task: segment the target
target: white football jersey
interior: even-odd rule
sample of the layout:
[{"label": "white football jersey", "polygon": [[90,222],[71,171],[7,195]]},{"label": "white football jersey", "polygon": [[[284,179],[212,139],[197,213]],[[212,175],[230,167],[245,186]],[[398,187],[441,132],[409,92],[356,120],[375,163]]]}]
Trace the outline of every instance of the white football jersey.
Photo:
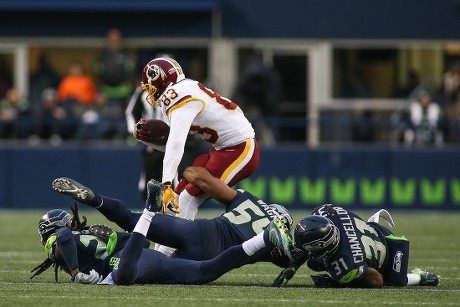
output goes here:
[{"label": "white football jersey", "polygon": [[169,121],[175,110],[182,107],[190,101],[200,101],[203,105],[201,111],[193,120],[190,129],[190,134],[196,134],[213,145],[217,149],[233,146],[255,137],[255,133],[251,124],[247,119],[241,109],[234,103],[230,100],[217,94],[197,81],[189,79],[185,79],[167,88],[159,100],[165,115]]}]

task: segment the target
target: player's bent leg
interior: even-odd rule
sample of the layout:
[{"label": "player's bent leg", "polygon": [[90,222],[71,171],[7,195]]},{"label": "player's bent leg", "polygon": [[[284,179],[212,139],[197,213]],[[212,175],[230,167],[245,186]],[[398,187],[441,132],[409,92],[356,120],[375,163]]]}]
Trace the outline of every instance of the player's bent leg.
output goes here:
[{"label": "player's bent leg", "polygon": [[117,269],[112,272],[112,277],[115,283],[121,285],[130,285],[136,283],[137,273],[137,266],[143,250],[143,245],[145,238],[141,233],[133,232],[124,247],[121,257],[120,262]]},{"label": "player's bent leg", "polygon": [[52,182],[53,189],[60,193],[67,195],[82,203],[95,208],[110,221],[115,223],[125,231],[132,231],[140,216],[140,214],[131,212],[121,200],[115,199],[97,194],[89,188],[80,183],[75,180],[65,177],[59,177]]},{"label": "player's bent leg", "polygon": [[197,244],[199,239],[199,228],[195,221],[192,221],[184,219],[180,219],[176,217],[164,214],[155,214],[151,222],[150,227],[147,233],[147,238],[152,241],[160,244],[177,248],[183,247],[185,245]]},{"label": "player's bent leg", "polygon": [[180,212],[176,216],[187,219],[192,220],[194,220],[197,214],[199,206],[203,203],[205,199],[201,199],[193,195],[191,195],[185,188],[179,196],[178,203],[179,201],[180,207]]},{"label": "player's bent leg", "polygon": [[247,264],[257,262],[257,259],[266,259],[265,254],[270,252],[273,243],[270,243],[268,226],[264,231],[239,245],[231,247],[226,250],[213,259],[202,261],[200,270],[203,274],[201,282],[210,282],[220,277],[231,270],[235,269]]}]

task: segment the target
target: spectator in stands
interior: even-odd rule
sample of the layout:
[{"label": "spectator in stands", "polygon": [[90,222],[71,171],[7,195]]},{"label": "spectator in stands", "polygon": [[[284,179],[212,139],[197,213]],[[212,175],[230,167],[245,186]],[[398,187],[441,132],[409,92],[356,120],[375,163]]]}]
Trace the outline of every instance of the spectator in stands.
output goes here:
[{"label": "spectator in stands", "polygon": [[134,75],[136,71],[136,62],[135,57],[128,52],[124,47],[122,34],[119,29],[112,28],[107,33],[107,41],[106,46],[99,55],[94,65],[94,69],[97,82],[102,95],[106,100],[105,104],[111,111],[105,110],[103,115],[106,122],[111,124],[110,130],[113,135],[120,137],[126,137],[127,133],[124,116],[124,111],[131,96],[134,90]]},{"label": "spectator in stands", "polygon": [[253,125],[261,145],[268,146],[274,146],[276,142],[276,133],[270,125],[264,121],[264,118],[270,117],[278,115],[278,108],[281,98],[281,83],[279,75],[274,69],[266,66],[263,62],[262,54],[256,51],[250,57],[240,82],[237,87],[234,99],[240,101],[241,107],[247,115],[249,120]]},{"label": "spectator in stands", "polygon": [[98,139],[106,130],[106,124],[100,120],[100,110],[104,103],[97,91],[95,83],[91,77],[84,73],[83,65],[78,61],[73,61],[69,66],[68,74],[61,80],[58,89],[58,101],[71,107],[74,116],[81,119],[80,121],[76,137],[80,139]]},{"label": "spectator in stands", "polygon": [[46,54],[40,51],[40,54],[38,58],[38,67],[30,76],[29,85],[30,83],[29,96],[29,100],[32,106],[39,108],[41,104],[43,91],[48,88],[52,88],[56,89],[59,85],[61,78],[55,71],[50,64],[48,58]]},{"label": "spectator in stands", "polygon": [[431,96],[427,91],[423,90],[417,94],[417,100],[411,103],[403,119],[405,123],[406,128],[404,132],[404,143],[409,144],[433,144],[440,145],[443,143],[444,135],[443,130],[444,126],[443,111],[439,104],[431,100]]},{"label": "spectator in stands", "polygon": [[55,89],[50,87],[44,90],[41,95],[41,107],[37,117],[35,132],[40,139],[49,139],[54,143],[59,143],[63,139],[68,139],[72,138],[76,130],[76,120],[73,115],[71,106],[66,106],[66,102],[59,102],[57,98],[57,93]]},{"label": "spectator in stands", "polygon": [[6,97],[0,101],[0,138],[27,138],[31,133],[31,122],[28,102],[16,88],[11,88],[7,90]]},{"label": "spectator in stands", "polygon": [[447,105],[453,104],[459,99],[460,87],[460,61],[453,61],[449,66],[443,77],[443,83],[442,94],[445,99],[447,99]]},{"label": "spectator in stands", "polygon": [[83,65],[78,61],[73,61],[68,68],[68,73],[61,81],[58,87],[58,97],[59,101],[74,100],[79,104],[85,106],[91,105],[95,102],[97,93],[96,90],[96,86],[92,78],[88,75],[84,73]]}]

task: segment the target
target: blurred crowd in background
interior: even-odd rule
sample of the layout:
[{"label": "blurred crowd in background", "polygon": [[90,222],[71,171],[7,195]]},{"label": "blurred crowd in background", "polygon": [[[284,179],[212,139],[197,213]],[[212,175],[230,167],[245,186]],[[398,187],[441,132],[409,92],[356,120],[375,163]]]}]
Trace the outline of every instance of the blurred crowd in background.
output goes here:
[{"label": "blurred crowd in background", "polygon": [[[0,140],[26,140],[34,145],[45,141],[57,145],[69,140],[75,141],[106,140],[125,142],[132,138],[126,122],[128,102],[139,85],[142,68],[153,55],[136,54],[124,48],[122,33],[117,29],[112,29],[107,32],[106,45],[91,65],[86,65],[78,58],[68,63],[67,72],[63,75],[56,71],[45,52],[39,54],[37,68],[30,73],[29,92],[27,97],[13,87],[11,82],[0,69]],[[396,112],[391,112],[383,123],[375,118],[372,112],[364,110],[350,125],[352,142],[379,142],[377,130],[386,125],[392,136],[390,139],[397,143],[410,145],[417,144],[443,145],[447,142],[455,143],[460,141],[460,62],[452,59],[442,78],[442,84],[439,88],[425,87],[416,70],[409,70],[405,86],[397,88],[393,96],[407,99],[407,105]],[[241,107],[254,126],[259,140],[263,146],[273,146],[296,129],[282,129],[280,123],[290,121],[291,126],[295,121],[280,116],[280,106],[287,91],[286,87],[290,80],[284,80],[277,70],[264,64],[261,54],[253,51],[247,58],[231,98]],[[369,90],[360,72],[348,77],[341,89],[342,97],[370,97]],[[184,66],[186,74],[204,83],[211,83],[203,74],[190,73],[194,68],[195,63],[183,63],[179,57],[180,64]],[[305,120],[296,126],[306,126]],[[205,66],[198,70],[204,72]]]}]

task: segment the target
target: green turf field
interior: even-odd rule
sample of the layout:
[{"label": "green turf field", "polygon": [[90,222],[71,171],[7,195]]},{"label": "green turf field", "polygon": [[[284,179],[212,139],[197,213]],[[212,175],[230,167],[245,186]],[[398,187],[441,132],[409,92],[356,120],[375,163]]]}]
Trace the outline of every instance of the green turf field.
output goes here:
[{"label": "green turf field", "polygon": [[[61,271],[59,275],[59,283],[55,283],[53,268],[30,280],[30,270],[46,259],[36,228],[39,218],[45,213],[41,211],[0,211],[0,306],[139,306],[143,305],[174,306],[276,306],[284,305],[311,306],[335,305],[340,306],[420,305],[443,306],[460,306],[460,212],[441,213],[437,212],[392,212],[396,224],[395,235],[404,235],[411,240],[410,268],[419,267],[428,269],[441,275],[441,284],[437,287],[418,287],[388,288],[376,290],[354,289],[314,289],[309,276],[312,272],[302,267],[287,287],[281,288],[269,287],[280,270],[273,265],[264,263],[249,265],[229,273],[209,285],[201,286],[169,286],[157,285],[135,286],[111,286],[71,285],[68,275]],[[86,215],[90,223],[103,222],[117,229],[113,224],[108,223],[96,212],[87,208],[81,208],[80,214]],[[200,213],[201,217],[218,214],[216,212]],[[371,212],[359,212],[362,216],[367,218]],[[301,218],[302,214],[294,213],[294,217]]]}]

